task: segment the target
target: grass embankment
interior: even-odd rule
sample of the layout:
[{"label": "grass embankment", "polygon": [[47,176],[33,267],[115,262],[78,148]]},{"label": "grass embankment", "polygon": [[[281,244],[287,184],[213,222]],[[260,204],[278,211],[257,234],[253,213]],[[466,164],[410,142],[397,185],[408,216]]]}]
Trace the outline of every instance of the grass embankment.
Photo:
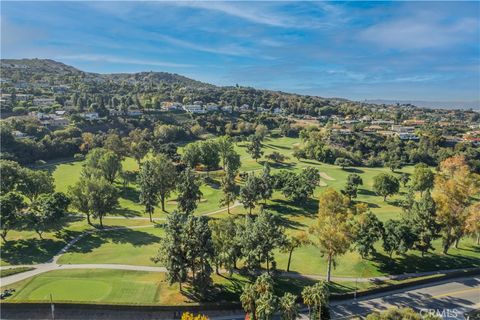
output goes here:
[{"label": "grass embankment", "polygon": [[1,269],[0,270],[0,278],[9,276],[24,272],[34,270],[34,268],[32,267],[15,267],[17,268]]}]

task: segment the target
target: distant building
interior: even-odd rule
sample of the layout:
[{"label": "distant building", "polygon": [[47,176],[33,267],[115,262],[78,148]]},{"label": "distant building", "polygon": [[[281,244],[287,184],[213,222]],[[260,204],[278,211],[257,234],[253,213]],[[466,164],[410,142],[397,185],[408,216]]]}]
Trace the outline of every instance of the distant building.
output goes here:
[{"label": "distant building", "polygon": [[205,106],[205,110],[208,112],[211,112],[218,111],[218,105],[213,103],[210,103]]},{"label": "distant building", "polygon": [[26,133],[16,130],[14,130],[13,132],[12,130],[12,134],[15,138],[19,139],[23,139],[28,137]]},{"label": "distant building", "polygon": [[139,109],[135,106],[130,106],[127,111],[127,115],[130,116],[141,116],[143,113],[143,111]]},{"label": "distant building", "polygon": [[184,105],[183,108],[185,111],[194,114],[202,114],[206,113],[206,110],[200,105]]},{"label": "distant building", "polygon": [[124,114],[125,113],[121,110],[116,109],[112,108],[109,108],[108,111],[110,116],[120,116]]},{"label": "distant building", "polygon": [[410,119],[403,121],[403,124],[407,126],[414,126],[416,127],[425,125],[426,121],[425,120],[413,119]]},{"label": "distant building", "polygon": [[392,120],[372,120],[371,124],[376,125],[394,125],[394,121]]},{"label": "distant building", "polygon": [[277,107],[278,108],[274,108],[273,111],[273,113],[277,115],[282,114],[283,110],[282,112],[282,109]]},{"label": "distant building", "polygon": [[419,137],[412,133],[408,132],[400,132],[399,131],[398,136],[401,140],[419,140]]},{"label": "distant building", "polygon": [[399,133],[411,133],[415,131],[415,127],[409,126],[396,125],[392,125],[391,128],[392,131]]},{"label": "distant building", "polygon": [[233,113],[233,106],[229,105],[221,107],[222,111],[231,113],[232,111]]},{"label": "distant building", "polygon": [[51,105],[55,103],[55,99],[47,98],[34,98],[32,102],[34,106],[46,106]]},{"label": "distant building", "polygon": [[86,112],[88,113],[83,113],[82,116],[84,119],[92,121],[90,120],[98,120],[99,118],[99,114],[96,112]]}]

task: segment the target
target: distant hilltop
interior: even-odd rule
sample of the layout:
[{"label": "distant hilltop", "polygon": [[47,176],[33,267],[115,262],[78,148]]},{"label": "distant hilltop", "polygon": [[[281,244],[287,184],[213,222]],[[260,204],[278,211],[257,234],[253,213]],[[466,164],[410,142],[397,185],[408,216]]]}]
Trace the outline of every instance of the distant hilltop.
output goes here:
[{"label": "distant hilltop", "polygon": [[414,105],[419,107],[430,108],[453,109],[471,109],[475,110],[480,111],[480,100],[474,101],[433,101],[411,100],[399,100],[377,99],[367,99],[362,102],[377,104],[382,104],[393,105],[397,104],[404,105],[409,104]]}]

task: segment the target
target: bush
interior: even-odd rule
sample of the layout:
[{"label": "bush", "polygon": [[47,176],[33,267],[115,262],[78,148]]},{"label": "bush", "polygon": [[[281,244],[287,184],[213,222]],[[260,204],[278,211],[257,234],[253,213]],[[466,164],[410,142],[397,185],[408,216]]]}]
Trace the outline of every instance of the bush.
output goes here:
[{"label": "bush", "polygon": [[27,112],[26,108],[22,107],[15,107],[11,110],[15,113],[18,114],[26,114]]}]

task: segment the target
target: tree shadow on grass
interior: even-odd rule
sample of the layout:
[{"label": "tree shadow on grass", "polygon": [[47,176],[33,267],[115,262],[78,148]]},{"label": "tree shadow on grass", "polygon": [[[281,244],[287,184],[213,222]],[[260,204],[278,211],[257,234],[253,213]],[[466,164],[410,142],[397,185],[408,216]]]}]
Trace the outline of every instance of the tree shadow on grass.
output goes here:
[{"label": "tree shadow on grass", "polygon": [[85,236],[73,245],[68,252],[85,253],[91,252],[95,249],[108,242],[111,242],[117,244],[130,244],[136,247],[139,246],[143,246],[159,242],[160,238],[149,233],[130,229],[123,229],[119,230],[111,230],[92,233]]},{"label": "tree shadow on grass", "polygon": [[360,174],[365,173],[364,170],[362,170],[358,168],[349,167],[347,168],[342,169],[347,172]]},{"label": "tree shadow on grass", "polygon": [[439,253],[428,253],[423,257],[416,255],[410,254],[394,257],[391,259],[386,255],[376,253],[372,260],[380,272],[388,274],[397,274],[423,272],[451,269],[457,269],[475,267],[480,267],[480,260],[476,257],[469,257],[453,254],[446,255]]},{"label": "tree shadow on grass", "polygon": [[372,191],[367,189],[359,188],[357,192],[359,195],[374,196],[379,196],[376,193]]},{"label": "tree shadow on grass", "polygon": [[267,204],[265,207],[266,209],[274,211],[279,213],[283,215],[300,216],[309,217],[314,217],[318,211],[318,202],[316,199],[308,198],[308,199],[299,203],[288,201],[281,199],[276,199],[271,201],[275,203]]},{"label": "tree shadow on grass", "polygon": [[286,146],[276,145],[278,144],[267,143],[263,143],[263,145],[272,149],[277,149],[290,150],[290,148]]},{"label": "tree shadow on grass", "polygon": [[356,203],[363,203],[369,206],[367,207],[369,208],[380,208],[380,206],[374,203],[362,201],[356,201]]},{"label": "tree shadow on grass", "polygon": [[122,188],[121,197],[127,200],[137,203],[139,202],[139,198],[140,192],[136,189],[130,186],[129,186],[125,188]]},{"label": "tree shadow on grass", "polygon": [[269,162],[270,167],[274,168],[275,169],[289,169],[295,166],[295,163],[287,162],[289,163],[281,162]]},{"label": "tree shadow on grass", "polygon": [[137,217],[142,216],[142,213],[128,208],[122,207],[117,207],[112,211],[112,215],[116,215],[121,216],[128,218]]},{"label": "tree shadow on grass", "polygon": [[12,265],[21,264],[29,264],[44,263],[48,261],[64,247],[67,243],[64,239],[41,239],[31,238],[29,239],[24,239],[12,241],[8,241],[2,244],[1,250],[2,260]]}]

